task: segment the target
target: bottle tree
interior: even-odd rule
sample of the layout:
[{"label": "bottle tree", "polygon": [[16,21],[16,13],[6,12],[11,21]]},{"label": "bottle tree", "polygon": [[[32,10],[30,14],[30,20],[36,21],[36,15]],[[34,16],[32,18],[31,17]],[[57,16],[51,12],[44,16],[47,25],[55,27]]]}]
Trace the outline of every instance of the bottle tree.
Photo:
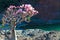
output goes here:
[{"label": "bottle tree", "polygon": [[13,39],[14,33],[14,29],[18,23],[20,23],[24,21],[26,22],[30,22],[30,18],[38,13],[38,11],[37,11],[29,4],[23,4],[19,6],[10,5],[7,9],[6,12],[7,13],[3,16],[2,21],[2,25],[5,26],[3,25],[8,24],[9,25],[11,29],[12,37]]}]

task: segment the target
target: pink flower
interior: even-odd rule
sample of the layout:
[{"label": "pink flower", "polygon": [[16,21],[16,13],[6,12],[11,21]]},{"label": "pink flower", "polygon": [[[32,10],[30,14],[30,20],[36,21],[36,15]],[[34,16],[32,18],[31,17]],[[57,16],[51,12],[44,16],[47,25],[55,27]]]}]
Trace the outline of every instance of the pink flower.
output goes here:
[{"label": "pink flower", "polygon": [[25,8],[26,11],[33,10],[35,9],[29,4],[25,4],[24,8]]},{"label": "pink flower", "polygon": [[36,15],[38,12],[39,11],[33,10],[32,13],[34,15]]},{"label": "pink flower", "polygon": [[32,7],[30,7],[29,10],[34,10],[34,8]]},{"label": "pink flower", "polygon": [[16,7],[12,5],[11,4],[7,10],[11,11],[12,10],[14,9],[12,8],[16,8]]},{"label": "pink flower", "polygon": [[22,13],[22,9],[18,9],[20,10],[17,10],[16,14],[20,13],[21,11]]},{"label": "pink flower", "polygon": [[[16,6],[10,5],[10,6],[7,11],[9,11],[12,12],[12,10],[13,10],[13,14],[11,14],[16,16],[18,13],[23,13],[27,15],[29,13],[33,16],[33,15],[36,15],[38,13],[38,11],[36,11],[30,4],[22,4],[22,5],[16,7]],[[14,10],[17,9],[15,13]],[[24,7],[25,11],[23,10]],[[13,10],[13,8],[16,8]],[[18,8],[18,9],[17,9]]]},{"label": "pink flower", "polygon": [[19,7],[22,8],[24,7],[24,4],[23,4]]},{"label": "pink flower", "polygon": [[16,7],[12,5],[11,4],[9,8],[16,8]]},{"label": "pink flower", "polygon": [[30,4],[25,4],[25,8],[27,8],[32,7]]},{"label": "pink flower", "polygon": [[9,8],[6,10],[11,11],[11,9]]},{"label": "pink flower", "polygon": [[28,12],[24,11],[22,12],[25,14]]}]

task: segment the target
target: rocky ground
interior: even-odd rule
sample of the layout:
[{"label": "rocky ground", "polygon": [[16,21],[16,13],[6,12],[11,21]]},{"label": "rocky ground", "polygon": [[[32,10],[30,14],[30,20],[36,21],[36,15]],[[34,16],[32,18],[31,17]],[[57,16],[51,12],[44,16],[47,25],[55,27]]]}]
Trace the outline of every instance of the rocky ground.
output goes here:
[{"label": "rocky ground", "polygon": [[12,34],[10,30],[0,30],[0,40],[14,40],[14,38],[12,38]]},{"label": "rocky ground", "polygon": [[46,31],[38,29],[29,29],[25,30],[20,30],[16,31],[18,30],[14,31],[16,32],[16,35],[17,39],[15,40],[60,40],[60,32],[56,31]]},{"label": "rocky ground", "polygon": [[[60,32],[58,31],[46,31],[39,29],[28,29],[24,30],[15,30],[15,40],[60,40]],[[0,40],[10,40],[11,36],[11,32],[8,30],[3,30],[1,31],[0,32]],[[11,40],[13,40],[12,38]]]}]

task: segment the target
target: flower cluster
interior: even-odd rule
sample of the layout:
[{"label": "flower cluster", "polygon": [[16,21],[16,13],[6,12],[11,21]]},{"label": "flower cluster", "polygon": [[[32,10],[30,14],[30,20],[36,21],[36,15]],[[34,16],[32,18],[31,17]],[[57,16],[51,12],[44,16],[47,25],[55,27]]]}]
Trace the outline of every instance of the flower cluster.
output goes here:
[{"label": "flower cluster", "polygon": [[2,17],[3,25],[6,23],[10,23],[8,24],[12,23],[12,25],[16,25],[17,23],[21,23],[22,21],[29,22],[30,22],[30,18],[38,13],[38,11],[37,11],[29,4],[23,4],[19,6],[15,6],[11,5],[7,8],[6,15],[4,15],[3,19]]},{"label": "flower cluster", "polygon": [[[9,11],[13,11],[12,15],[13,13],[13,15],[17,15],[19,13],[25,13],[30,15],[31,16],[35,15],[39,12],[37,11],[29,4],[23,4],[19,6],[15,6],[11,5],[10,6],[8,9]],[[14,12],[14,11],[15,11],[16,12]]]}]

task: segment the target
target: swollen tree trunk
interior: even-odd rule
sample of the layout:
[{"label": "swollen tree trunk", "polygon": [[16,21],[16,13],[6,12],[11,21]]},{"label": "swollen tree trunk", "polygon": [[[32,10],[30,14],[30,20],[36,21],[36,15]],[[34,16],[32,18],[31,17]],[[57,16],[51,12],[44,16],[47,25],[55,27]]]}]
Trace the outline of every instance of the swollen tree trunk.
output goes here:
[{"label": "swollen tree trunk", "polygon": [[15,26],[14,25],[14,21],[11,21],[11,26],[10,24],[11,28],[11,40],[15,40],[15,34],[14,30]]},{"label": "swollen tree trunk", "polygon": [[15,40],[15,35],[14,30],[14,26],[12,26],[11,29],[11,39],[9,40]]}]

